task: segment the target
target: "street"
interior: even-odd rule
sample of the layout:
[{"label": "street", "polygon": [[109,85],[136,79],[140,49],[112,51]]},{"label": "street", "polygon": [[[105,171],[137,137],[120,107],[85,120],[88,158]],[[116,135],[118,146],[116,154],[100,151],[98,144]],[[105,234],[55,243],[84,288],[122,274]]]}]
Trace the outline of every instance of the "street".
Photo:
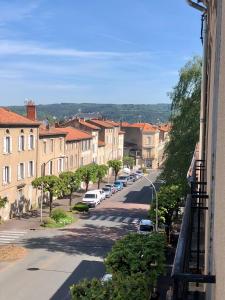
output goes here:
[{"label": "street", "polygon": [[[71,225],[61,229],[42,229],[25,231],[16,239],[14,243],[23,246],[28,250],[28,255],[19,261],[0,263],[0,300],[25,300],[70,299],[69,292],[69,286],[84,278],[102,277],[105,271],[103,264],[103,260],[115,241],[131,231],[136,231],[136,224],[141,218],[146,217],[152,195],[152,191],[147,180],[143,178],[136,182],[102,202],[99,206],[91,210],[90,214],[80,217],[78,221]],[[158,175],[157,171],[151,171],[149,177],[153,182]]]}]

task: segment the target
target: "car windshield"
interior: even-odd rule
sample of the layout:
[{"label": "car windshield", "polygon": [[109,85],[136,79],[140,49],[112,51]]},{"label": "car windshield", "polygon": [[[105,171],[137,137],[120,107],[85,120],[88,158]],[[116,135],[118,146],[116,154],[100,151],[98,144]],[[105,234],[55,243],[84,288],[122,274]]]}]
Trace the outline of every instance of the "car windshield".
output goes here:
[{"label": "car windshield", "polygon": [[120,182],[114,182],[114,185],[120,185]]},{"label": "car windshield", "polygon": [[151,225],[140,225],[140,231],[144,231],[149,232],[153,231],[153,226]]},{"label": "car windshield", "polygon": [[103,188],[103,191],[110,191],[110,188]]},{"label": "car windshield", "polygon": [[127,180],[127,177],[125,176],[120,176],[119,179],[122,180]]},{"label": "car windshield", "polygon": [[85,194],[84,198],[96,198],[96,195],[94,194]]}]

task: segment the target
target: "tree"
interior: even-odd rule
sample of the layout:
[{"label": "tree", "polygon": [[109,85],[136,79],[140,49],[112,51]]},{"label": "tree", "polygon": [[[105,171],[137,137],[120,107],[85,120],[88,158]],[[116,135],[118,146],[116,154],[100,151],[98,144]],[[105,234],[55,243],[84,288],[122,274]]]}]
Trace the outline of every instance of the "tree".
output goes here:
[{"label": "tree", "polygon": [[62,195],[62,191],[63,185],[61,179],[56,176],[52,175],[50,176],[45,176],[39,177],[32,181],[32,186],[41,190],[43,189],[43,192],[48,192],[49,194],[49,205],[50,209],[49,212],[49,216],[51,216],[52,210],[52,205],[53,197],[56,196],[60,196]]},{"label": "tree", "polygon": [[108,170],[108,166],[104,165],[96,165],[96,178],[98,182],[98,189],[100,188],[100,184],[105,176],[107,175]]},{"label": "tree", "polygon": [[3,197],[3,199],[0,195],[0,208],[4,208],[7,202],[8,202],[8,198],[7,197]]},{"label": "tree", "polygon": [[165,254],[165,238],[163,234],[159,233],[153,233],[149,235],[144,235],[133,233],[126,236],[122,239],[116,242],[113,247],[111,252],[107,256],[105,260],[106,269],[108,273],[115,274],[123,276],[130,276],[134,274],[144,274],[149,280],[148,284],[153,287],[156,283],[158,276],[164,272]]},{"label": "tree", "polygon": [[[180,185],[165,185],[163,186],[162,186],[157,194],[158,196],[158,217],[160,222],[166,225],[166,232],[168,240],[170,235],[174,212],[176,212],[179,208],[181,201],[182,193],[182,189]],[[155,198],[150,210],[150,218],[154,219],[155,217]]]},{"label": "tree", "polygon": [[67,171],[69,172],[64,172],[60,173],[59,177],[61,178],[63,186],[63,191],[64,195],[68,195],[69,197],[69,205],[71,208],[72,202],[72,196],[73,192],[74,192],[80,187],[81,181],[80,174],[77,172],[73,172]]},{"label": "tree", "polygon": [[83,166],[78,169],[77,172],[79,175],[81,179],[81,181],[85,183],[86,187],[86,193],[88,190],[89,184],[91,181],[94,182],[96,181],[96,165],[94,164],[88,164],[90,165]]},{"label": "tree", "polygon": [[109,168],[112,168],[115,174],[115,181],[117,178],[117,176],[122,167],[122,162],[119,160],[109,160],[108,163]]},{"label": "tree", "polygon": [[123,165],[129,167],[131,169],[132,169],[135,163],[135,161],[133,157],[129,156],[124,156],[123,159]]},{"label": "tree", "polygon": [[121,299],[138,300],[149,299],[150,293],[150,289],[147,283],[146,277],[142,274],[133,274],[130,276],[125,276],[117,275],[113,276],[112,280],[104,282],[100,282],[102,281],[97,279],[89,280],[84,280],[70,287],[71,295],[73,300],[123,300]]},{"label": "tree", "polygon": [[195,57],[190,61],[181,69],[178,83],[170,94],[170,97],[172,101],[172,111],[170,120],[172,127],[170,134],[170,140],[166,146],[164,155],[166,157],[164,165],[164,169],[160,177],[164,179],[169,184],[176,184],[181,185],[184,196],[188,189],[186,175],[194,152],[195,146],[199,138],[199,123],[200,107],[201,85],[201,58]]}]

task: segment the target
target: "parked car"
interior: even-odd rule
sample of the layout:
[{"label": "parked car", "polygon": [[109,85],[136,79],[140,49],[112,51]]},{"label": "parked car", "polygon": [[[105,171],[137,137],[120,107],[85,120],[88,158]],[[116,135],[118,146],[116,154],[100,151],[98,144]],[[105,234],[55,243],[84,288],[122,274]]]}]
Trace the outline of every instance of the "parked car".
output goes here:
[{"label": "parked car", "polygon": [[102,189],[105,193],[106,197],[108,198],[112,196],[112,191],[110,187],[103,187]]},{"label": "parked car", "polygon": [[123,183],[124,187],[126,187],[128,183],[128,176],[119,176],[118,179],[120,181]]},{"label": "parked car", "polygon": [[132,183],[136,181],[135,176],[132,174],[130,174],[129,179],[129,181],[133,182]]},{"label": "parked car", "polygon": [[114,182],[114,186],[117,187],[118,191],[122,190],[123,188],[123,183],[120,181],[118,180]]},{"label": "parked car", "polygon": [[101,201],[104,200],[105,200],[106,196],[105,192],[101,189],[97,189],[99,190],[95,190],[98,191],[100,193],[101,197]]},{"label": "parked car", "polygon": [[154,225],[152,221],[147,219],[143,219],[139,222],[138,231],[136,231],[140,234],[149,234],[153,232],[154,230]]},{"label": "parked car", "polygon": [[92,191],[86,192],[82,200],[82,202],[87,204],[87,205],[91,207],[95,207],[97,205],[101,202],[101,197],[102,197],[99,191],[94,190]]},{"label": "parked car", "polygon": [[139,176],[135,173],[131,173],[133,174],[129,175],[133,177],[133,180],[134,182],[138,180],[139,178]]},{"label": "parked car", "polygon": [[117,190],[114,186],[113,184],[106,184],[105,187],[110,187],[112,191],[113,194],[117,192]]},{"label": "parked car", "polygon": [[111,280],[112,280],[112,274],[106,274],[102,277],[101,281],[102,283],[107,282]]},{"label": "parked car", "polygon": [[139,170],[135,172],[141,176],[139,177],[143,176],[144,176],[144,175],[143,171]]}]

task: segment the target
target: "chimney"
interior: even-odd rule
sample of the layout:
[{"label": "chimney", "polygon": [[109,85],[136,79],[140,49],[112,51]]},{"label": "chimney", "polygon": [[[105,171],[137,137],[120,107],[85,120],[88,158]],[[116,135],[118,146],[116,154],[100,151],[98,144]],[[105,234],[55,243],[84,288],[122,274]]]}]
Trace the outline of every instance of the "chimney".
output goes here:
[{"label": "chimney", "polygon": [[33,121],[35,121],[37,119],[36,112],[36,106],[34,102],[35,101],[29,100],[26,103],[27,118]]}]

